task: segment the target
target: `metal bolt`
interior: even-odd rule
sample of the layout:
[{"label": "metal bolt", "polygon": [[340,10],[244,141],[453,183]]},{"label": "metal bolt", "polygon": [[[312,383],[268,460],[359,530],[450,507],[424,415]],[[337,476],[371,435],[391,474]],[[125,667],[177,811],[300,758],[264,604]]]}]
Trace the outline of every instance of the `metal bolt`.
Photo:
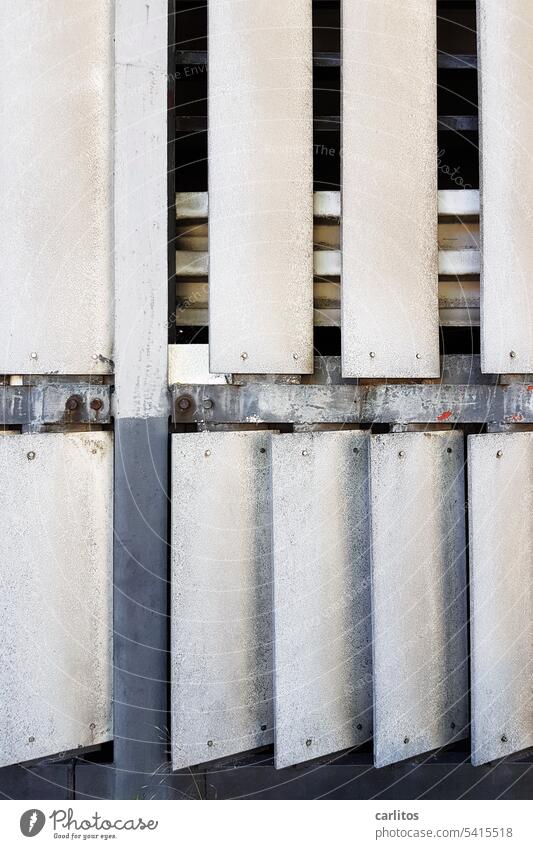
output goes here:
[{"label": "metal bolt", "polygon": [[95,723],[90,723],[90,726],[89,726],[91,730],[94,730],[96,726]]},{"label": "metal bolt", "polygon": [[92,357],[93,360],[96,361],[100,358],[98,356],[97,354],[93,354]]},{"label": "metal bolt", "polygon": [[496,457],[499,458],[501,458],[503,456],[503,452],[502,450],[498,450],[496,453]]},{"label": "metal bolt", "polygon": [[422,355],[420,353],[416,353],[416,358],[420,360]]},{"label": "metal bolt", "polygon": [[508,741],[507,735],[503,734],[501,737],[501,742],[505,743],[509,742]]},{"label": "metal bolt", "polygon": [[67,400],[65,404],[66,409],[69,411],[73,411],[77,409],[79,405],[78,399],[74,396],[70,396]]},{"label": "metal bolt", "polygon": [[103,406],[103,402],[100,398],[95,398],[91,400],[90,406],[92,410],[97,411],[101,410]]},{"label": "metal bolt", "polygon": [[37,352],[31,352],[30,357],[35,360],[36,358],[37,360],[38,356]]},{"label": "metal bolt", "polygon": [[398,453],[399,458],[405,458],[406,454],[404,450],[400,450]]},{"label": "metal bolt", "polygon": [[513,359],[517,357],[517,353],[513,350],[511,351],[510,352],[510,357],[513,358]]},{"label": "metal bolt", "polygon": [[242,360],[246,360],[248,357],[248,353],[246,352],[242,352],[240,356]]},{"label": "metal bolt", "polygon": [[370,355],[370,359],[371,357],[372,359],[376,357],[376,356],[375,352],[371,351],[369,355]]},{"label": "metal bolt", "polygon": [[30,743],[33,743],[35,741],[35,737],[33,736],[31,736],[28,738]]},{"label": "metal bolt", "polygon": [[294,353],[293,354],[293,358],[295,361],[298,360],[298,354]]},{"label": "metal bolt", "polygon": [[312,744],[312,739],[310,738],[306,740],[306,747],[310,747]]},{"label": "metal bolt", "polygon": [[191,400],[186,396],[180,396],[178,399],[177,404],[178,408],[182,411],[186,411],[190,409],[191,405]]},{"label": "metal bolt", "polygon": [[359,730],[362,730],[363,727],[361,723],[360,722],[357,726],[358,731]]},{"label": "metal bolt", "polygon": [[205,457],[210,457],[211,455],[211,451],[208,449],[207,449],[204,454]]},{"label": "metal bolt", "polygon": [[265,731],[267,730],[267,726],[268,725],[264,724],[262,725],[261,726],[261,731]]},{"label": "metal bolt", "polygon": [[34,460],[36,456],[36,455],[34,451],[31,451],[27,453],[27,459],[30,460]]},{"label": "metal bolt", "polygon": [[453,452],[453,449],[450,447],[447,448],[447,453],[450,454]]},{"label": "metal bolt", "polygon": [[410,738],[406,736],[404,739],[404,743],[405,745],[409,744],[410,740]]},{"label": "metal bolt", "polygon": [[266,452],[266,448],[262,447],[261,449],[260,447],[260,453],[265,454]]},{"label": "metal bolt", "polygon": [[357,447],[353,448],[353,454],[357,454],[359,453],[359,449]]},{"label": "metal bolt", "polygon": [[305,448],[302,452],[302,456],[306,457],[307,455],[308,457],[308,452]]},{"label": "metal bolt", "polygon": [[207,742],[207,746],[209,747],[213,747],[213,742],[212,740],[208,740]]},{"label": "metal bolt", "polygon": [[212,400],[210,399],[204,399],[203,404],[204,411],[205,410],[209,410],[213,408],[214,404]]}]

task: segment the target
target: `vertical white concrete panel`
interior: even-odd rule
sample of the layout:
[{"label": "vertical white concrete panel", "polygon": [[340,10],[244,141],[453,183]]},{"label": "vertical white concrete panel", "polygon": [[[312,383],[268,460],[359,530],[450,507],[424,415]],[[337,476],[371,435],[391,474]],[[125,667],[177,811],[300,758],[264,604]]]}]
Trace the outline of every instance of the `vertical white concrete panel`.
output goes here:
[{"label": "vertical white concrete panel", "polygon": [[373,437],[371,447],[372,591],[374,688],[374,749],[376,766],[384,766],[445,745],[468,735],[468,678],[463,436],[461,432],[444,432],[391,434]]},{"label": "vertical white concrete panel", "polygon": [[0,766],[39,758],[107,741],[112,735],[112,487],[112,434],[101,432],[96,433],[0,435],[0,533],[2,541],[2,565],[0,575]]},{"label": "vertical white concrete panel", "polygon": [[271,503],[270,498],[269,435],[265,433],[207,433],[172,435],[171,702],[172,763],[175,769],[234,754],[273,742],[272,669]]},{"label": "vertical white concrete panel", "polygon": [[209,299],[210,369],[216,373],[311,373],[313,369],[313,206],[312,0],[209,0]]},{"label": "vertical white concrete panel", "polygon": [[272,439],[272,464],[274,551],[275,715],[275,764],[280,768],[360,744],[372,736],[371,622],[370,605],[370,534],[368,508],[368,434],[345,431],[332,433],[313,433],[278,436]]},{"label": "vertical white concrete panel", "polygon": [[3,0],[0,30],[1,75],[0,80],[0,182],[2,186],[0,287],[3,307],[0,316],[0,373],[112,373],[113,301],[112,177],[113,173],[113,0],[45,0],[37,3],[26,0]]},{"label": "vertical white concrete panel", "polygon": [[344,0],[342,7],[343,22],[342,111],[343,122],[342,197],[342,374],[351,377],[430,377],[439,375],[437,164],[436,0],[412,0],[400,4],[393,0]]},{"label": "vertical white concrete panel", "polygon": [[533,372],[533,242],[531,238],[533,223],[533,111],[531,107],[531,93],[533,89],[533,4],[528,0],[478,0],[478,32],[480,119],[482,267],[481,274],[481,348],[482,370],[487,373]]},{"label": "vertical white concrete panel", "polygon": [[472,763],[477,765],[500,758],[533,745],[533,433],[471,435],[468,444],[471,595],[472,685]]},{"label": "vertical white concrete panel", "polygon": [[115,278],[116,300],[115,359],[117,413],[121,418],[154,417],[165,415],[167,410],[168,274],[167,248],[168,238],[167,161],[167,100],[168,0],[116,0],[115,134]]}]

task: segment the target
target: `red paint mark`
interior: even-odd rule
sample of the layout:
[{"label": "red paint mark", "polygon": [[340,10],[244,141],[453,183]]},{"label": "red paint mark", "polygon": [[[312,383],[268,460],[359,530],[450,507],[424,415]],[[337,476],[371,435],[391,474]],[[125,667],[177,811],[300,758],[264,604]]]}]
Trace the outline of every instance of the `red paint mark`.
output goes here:
[{"label": "red paint mark", "polygon": [[437,421],[441,422],[445,421],[450,418],[453,414],[453,412],[448,410],[448,411],[443,412],[441,415],[437,416]]},{"label": "red paint mark", "polygon": [[508,423],[518,423],[523,421],[524,420],[524,416],[522,414],[518,413],[512,415],[508,417],[507,418]]},{"label": "red paint mark", "polygon": [[528,391],[533,391],[533,385],[530,385],[526,388],[528,388]]}]

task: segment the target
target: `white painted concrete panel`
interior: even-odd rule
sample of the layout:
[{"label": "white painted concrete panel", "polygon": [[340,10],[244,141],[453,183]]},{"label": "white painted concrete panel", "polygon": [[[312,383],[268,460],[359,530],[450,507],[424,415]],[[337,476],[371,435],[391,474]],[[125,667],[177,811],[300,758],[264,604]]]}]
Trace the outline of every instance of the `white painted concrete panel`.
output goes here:
[{"label": "white painted concrete panel", "polygon": [[533,371],[533,242],[531,235],[533,224],[533,111],[531,107],[531,93],[533,89],[533,3],[529,0],[478,0],[478,15],[480,114],[482,259],[481,286],[481,346],[482,370],[487,373],[525,373]]},{"label": "white painted concrete panel", "polygon": [[273,742],[272,668],[271,504],[270,499],[269,435],[264,432],[217,433],[173,434],[172,443],[171,705],[172,762],[175,769],[252,749]]},{"label": "white painted concrete panel", "polygon": [[361,744],[372,737],[372,709],[368,461],[369,435],[347,430],[333,433],[308,433],[275,436],[272,441],[273,519],[274,534],[275,700],[275,765],[280,768]]},{"label": "white painted concrete panel", "polygon": [[468,679],[463,437],[461,432],[438,432],[388,434],[373,437],[371,447],[372,590],[374,688],[374,750],[376,766],[384,766],[437,748],[468,735]]},{"label": "white painted concrete panel", "polygon": [[209,0],[209,249],[210,369],[216,373],[311,373],[313,369],[313,206],[312,0]]},{"label": "white painted concrete panel", "polygon": [[472,761],[476,766],[533,746],[533,433],[471,435],[468,442],[471,594],[472,684]]},{"label": "white painted concrete panel", "polygon": [[342,5],[343,25],[342,107],[343,111],[342,205],[342,365],[344,377],[432,377],[439,376],[437,192],[437,167],[436,0],[414,0],[400,4],[393,0],[344,0]]},{"label": "white painted concrete panel", "polygon": [[112,373],[113,283],[112,196],[113,155],[113,1],[105,0],[86,3],[81,0],[3,0],[0,33],[1,74],[0,79],[0,182],[3,188],[0,221],[2,311],[0,315],[0,373]]},{"label": "white painted concrete panel", "polygon": [[105,432],[58,434],[6,434],[0,437],[0,534],[2,541],[2,567],[0,571],[0,766],[31,760],[107,741],[112,737],[112,501],[112,434]]}]

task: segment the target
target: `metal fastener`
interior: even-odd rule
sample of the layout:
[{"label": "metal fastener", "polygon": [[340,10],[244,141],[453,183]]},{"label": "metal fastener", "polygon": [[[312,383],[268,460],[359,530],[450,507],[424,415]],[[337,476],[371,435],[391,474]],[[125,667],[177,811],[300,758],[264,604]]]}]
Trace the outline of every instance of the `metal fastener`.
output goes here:
[{"label": "metal fastener", "polygon": [[450,447],[447,448],[447,453],[450,454],[453,452],[453,449]]},{"label": "metal fastener", "polygon": [[422,355],[420,353],[416,353],[416,358],[420,360]]},{"label": "metal fastener", "polygon": [[267,730],[267,726],[268,725],[264,724],[262,725],[261,726],[261,731],[265,731]]},{"label": "metal fastener", "polygon": [[510,352],[510,357],[513,358],[513,359],[517,357],[517,353],[513,350],[511,351]]},{"label": "metal fastener", "polygon": [[34,451],[31,451],[27,453],[27,459],[30,460],[34,460],[36,456],[36,455]]},{"label": "metal fastener", "polygon": [[190,409],[191,405],[191,400],[187,396],[183,395],[178,398],[177,403],[178,408],[182,411],[186,411]]},{"label": "metal fastener", "polygon": [[509,742],[508,741],[507,735],[503,734],[501,737],[501,742],[505,743]]},{"label": "metal fastener", "polygon": [[89,724],[91,725],[89,726],[91,730],[94,730],[96,726],[94,722]]},{"label": "metal fastener", "polygon": [[496,457],[499,458],[501,458],[503,456],[503,452],[502,450],[498,450],[496,453]]},{"label": "metal fastener", "polygon": [[34,736],[30,736],[28,739],[30,743],[31,743],[35,742],[35,738]]},{"label": "metal fastener", "polygon": [[211,450],[207,449],[204,453],[205,458],[206,457],[210,457],[211,455]]},{"label": "metal fastener", "polygon": [[293,358],[295,361],[298,360],[298,354],[294,353],[293,354]]},{"label": "metal fastener", "polygon": [[357,730],[362,730],[363,727],[361,723],[357,724]]},{"label": "metal fastener", "polygon": [[248,357],[248,353],[246,352],[242,352],[240,355],[240,356],[242,360],[246,360]]},{"label": "metal fastener", "polygon": [[369,355],[370,355],[370,359],[371,357],[372,359],[376,357],[376,353],[373,351],[371,351]]},{"label": "metal fastener", "polygon": [[212,400],[210,399],[204,399],[203,404],[204,411],[205,410],[209,410],[213,408],[214,404]]},{"label": "metal fastener", "polygon": [[306,455],[307,457],[309,452],[305,449],[302,451],[302,456],[306,457]]},{"label": "metal fastener", "polygon": [[410,740],[410,738],[406,736],[403,741],[405,745],[409,744]]},{"label": "metal fastener", "polygon": [[400,450],[398,453],[399,458],[405,458],[406,454],[407,453],[403,450]]},{"label": "metal fastener", "polygon": [[207,746],[209,747],[213,747],[213,742],[212,740],[208,740],[207,742]]},{"label": "metal fastener", "polygon": [[353,453],[356,454],[360,453],[359,452],[359,449],[356,447],[353,448]]},{"label": "metal fastener", "polygon": [[99,357],[97,354],[93,354],[92,357],[93,360],[96,361],[100,358]]},{"label": "metal fastener", "polygon": [[266,448],[262,447],[260,449],[260,453],[265,454],[266,452]]},{"label": "metal fastener", "polygon": [[103,406],[103,402],[100,398],[95,398],[91,400],[90,406],[92,410],[97,411],[101,410]]},{"label": "metal fastener", "polygon": [[65,404],[66,409],[69,411],[73,411],[77,409],[79,405],[78,399],[74,396],[70,396],[67,400]]},{"label": "metal fastener", "polygon": [[35,360],[36,358],[37,360],[38,356],[37,352],[31,352],[30,357]]},{"label": "metal fastener", "polygon": [[306,740],[306,747],[310,747],[312,744],[312,739],[310,738]]}]

